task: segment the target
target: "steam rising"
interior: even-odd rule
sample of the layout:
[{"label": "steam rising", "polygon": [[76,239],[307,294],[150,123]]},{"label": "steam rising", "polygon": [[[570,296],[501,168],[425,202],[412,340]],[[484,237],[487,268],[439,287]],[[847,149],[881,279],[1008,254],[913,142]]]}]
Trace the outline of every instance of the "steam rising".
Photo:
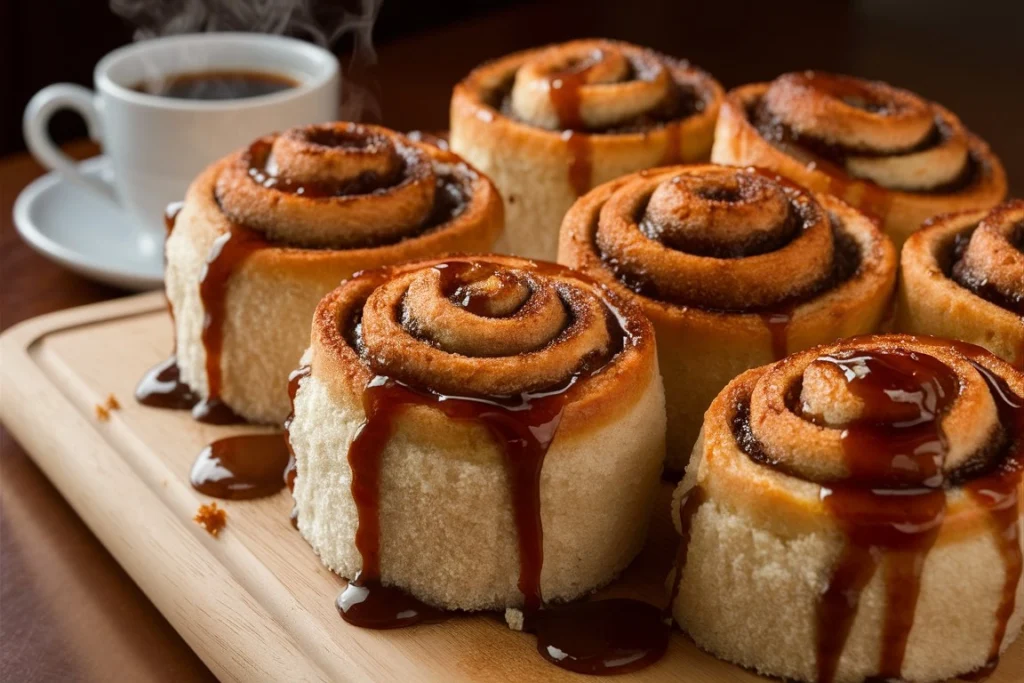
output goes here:
[{"label": "steam rising", "polygon": [[340,117],[347,120],[379,119],[379,107],[370,89],[351,78],[356,74],[364,78],[377,59],[372,40],[372,31],[383,0],[356,0],[348,2],[309,0],[110,0],[110,10],[135,26],[134,40],[187,33],[238,31],[285,35],[307,40],[328,49],[336,47],[343,41],[351,41],[351,55],[346,66]]}]

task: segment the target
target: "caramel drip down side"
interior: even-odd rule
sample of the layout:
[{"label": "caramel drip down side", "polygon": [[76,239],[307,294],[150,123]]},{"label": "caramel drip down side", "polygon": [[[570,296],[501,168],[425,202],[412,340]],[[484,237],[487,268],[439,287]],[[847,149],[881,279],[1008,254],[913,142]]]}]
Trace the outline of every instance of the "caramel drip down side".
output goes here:
[{"label": "caramel drip down side", "polygon": [[[169,357],[147,371],[136,387],[135,398],[140,404],[158,408],[182,410],[191,409],[200,399],[185,382],[181,380],[176,353],[176,334],[174,347]],[[179,214],[183,206],[183,202],[173,202],[166,207],[164,218],[167,238],[172,234]],[[172,325],[172,332],[175,328],[175,315],[171,300],[165,295],[167,309]],[[166,270],[166,250],[165,248],[164,265]]]},{"label": "caramel drip down side", "polygon": [[393,586],[384,585],[386,570],[381,561],[380,497],[382,457],[399,416],[411,406],[428,406],[455,422],[475,423],[485,428],[501,452],[509,482],[519,558],[518,584],[528,630],[537,632],[541,654],[562,668],[589,673],[616,673],[641,668],[658,659],[667,647],[667,629],[655,607],[631,601],[610,601],[560,608],[545,607],[541,587],[544,533],[541,514],[540,483],[545,457],[557,433],[566,406],[584,386],[607,369],[624,351],[644,342],[637,335],[650,336],[649,325],[635,312],[624,312],[610,294],[567,268],[510,258],[490,261],[485,258],[453,260],[374,271],[359,276],[348,285],[365,293],[352,299],[352,312],[337,315],[349,353],[355,352],[370,378],[362,394],[365,420],[350,447],[351,489],[358,516],[356,543],[363,567],[337,601],[344,620],[368,628],[393,628],[441,618],[443,614]]},{"label": "caramel drip down side", "polygon": [[[259,252],[272,251],[271,260],[302,261],[350,274],[352,259],[386,262],[421,253],[444,252],[462,235],[472,244],[495,234],[501,226],[500,202],[492,185],[455,154],[377,126],[340,122],[300,127],[262,138],[207,170],[189,192],[192,228],[190,240],[205,231],[212,240],[198,281],[199,295],[204,314],[200,338],[205,354],[206,391],[202,401],[178,381],[173,360],[150,373],[139,391],[139,401],[162,407],[192,407],[194,419],[215,424],[228,424],[243,421],[225,401],[225,366],[225,337],[234,279]],[[169,236],[177,212],[167,215]]]},{"label": "caramel drip down side", "polygon": [[[783,476],[819,484],[821,506],[842,536],[842,546],[816,607],[816,680],[825,683],[835,680],[865,588],[879,576],[886,595],[879,634],[879,657],[873,677],[901,679],[922,585],[922,573],[946,520],[949,490],[962,487],[987,518],[998,546],[1005,578],[1002,596],[994,611],[993,642],[983,672],[994,668],[1014,605],[1022,568],[1019,532],[1021,475],[1024,470],[1024,401],[1014,387],[1022,384],[1012,368],[976,345],[930,338],[894,335],[859,337],[801,352],[760,371],[753,371],[734,381],[729,421],[736,446],[748,459]],[[697,486],[680,506],[685,545],[697,504],[692,502]],[[686,548],[681,548],[677,568],[677,582],[686,564]]]}]

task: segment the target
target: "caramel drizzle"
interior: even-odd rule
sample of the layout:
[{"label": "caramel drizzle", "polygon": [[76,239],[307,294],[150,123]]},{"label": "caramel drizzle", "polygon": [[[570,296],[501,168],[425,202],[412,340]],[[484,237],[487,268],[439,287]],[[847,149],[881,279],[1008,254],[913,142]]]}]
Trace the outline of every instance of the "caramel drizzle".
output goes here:
[{"label": "caramel drizzle", "polygon": [[[856,351],[845,357],[827,356],[818,360],[835,363],[846,373],[849,389],[865,403],[875,420],[865,419],[846,425],[841,439],[851,477],[822,491],[823,502],[847,537],[817,609],[817,681],[832,682],[858,610],[859,597],[881,565],[884,571],[886,602],[877,677],[899,679],[920,591],[923,566],[945,520],[947,479],[943,469],[948,446],[939,421],[959,393],[959,380],[953,370],[934,357],[919,353]],[[971,344],[942,340],[935,345],[951,346],[966,356],[988,386],[1009,439],[1006,454],[988,471],[966,483],[963,488],[987,510],[1003,562],[1005,577],[987,660],[979,669],[960,677],[979,681],[995,669],[1024,568],[1019,528],[1020,510],[1019,490],[1024,469],[1024,399],[977,360],[986,353]],[[695,488],[680,507],[684,546],[689,544],[692,521],[704,494]],[[735,437],[742,450],[759,462],[764,462],[748,428],[741,425]],[[676,600],[688,550],[682,546],[676,562],[676,580],[669,609]],[[745,425],[749,419],[741,410],[736,416]],[[900,401],[898,397],[912,396],[916,400]]]},{"label": "caramel drizzle", "polygon": [[[136,387],[135,398],[141,404],[152,407],[170,409],[190,409],[199,401],[199,397],[181,379],[176,354],[175,316],[172,304],[165,291],[164,297],[172,328],[172,351],[169,357],[147,371]],[[183,206],[183,202],[172,202],[165,208],[164,219],[167,239],[172,234],[179,214]],[[164,262],[165,271],[167,264],[166,249],[165,247]]]},{"label": "caramel drizzle", "polygon": [[592,170],[590,136],[581,131],[585,128],[580,111],[581,101],[580,88],[586,84],[587,77],[597,62],[592,61],[581,68],[561,70],[548,76],[549,86],[549,97],[558,117],[560,125],[563,129],[562,137],[566,144],[569,158],[568,177],[571,186],[577,196],[582,196],[592,187]]},{"label": "caramel drizzle", "polygon": [[842,444],[851,479],[822,492],[824,503],[846,534],[846,542],[818,607],[818,682],[832,682],[856,615],[861,594],[885,557],[886,606],[878,675],[887,678],[899,678],[916,607],[924,560],[937,538],[946,511],[943,466],[948,448],[939,420],[957,396],[959,383],[953,370],[930,355],[859,351],[846,357],[826,356],[818,360],[833,363],[844,372],[850,391],[865,403],[867,417],[850,424],[842,431]]},{"label": "caramel drizzle", "polygon": [[[288,390],[291,409],[289,414],[284,423],[284,437],[289,457],[283,473],[283,482],[290,493],[294,492],[295,481],[297,474],[295,452],[291,442],[289,430],[295,416],[295,402],[300,383],[311,374],[311,366],[303,365],[291,373],[289,377]],[[293,527],[298,529],[298,508],[294,505],[290,514],[290,521]]]},{"label": "caramel drizzle", "polygon": [[202,450],[193,465],[190,475],[190,484],[199,492],[212,497],[237,500],[267,497],[273,495],[283,488],[285,484],[283,475],[289,462],[289,454],[285,436],[280,433],[266,434],[248,434],[224,438],[215,441]]},{"label": "caramel drizzle", "polygon": [[990,521],[1004,565],[1005,577],[1000,603],[995,615],[996,623],[986,663],[974,675],[975,681],[989,674],[998,666],[1000,650],[1009,621],[1015,609],[1017,589],[1024,566],[1019,527],[1021,478],[1024,471],[1024,398],[1016,394],[1003,379],[972,359],[971,363],[983,378],[996,402],[1001,423],[1007,427],[1011,437],[1010,451],[995,471],[966,485],[967,490],[977,502],[989,511]]},{"label": "caramel drizzle", "polygon": [[593,176],[590,139],[587,134],[572,130],[568,130],[562,133],[562,139],[566,142],[567,150],[569,156],[568,175],[569,182],[577,197],[582,196],[591,189]]},{"label": "caramel drizzle", "polygon": [[222,359],[224,340],[224,330],[227,313],[227,300],[230,282],[235,272],[254,253],[269,246],[268,242],[257,233],[237,225],[231,225],[228,231],[217,238],[211,249],[199,283],[200,297],[205,313],[201,337],[205,352],[205,367],[208,389],[206,398],[197,403],[192,412],[194,420],[213,424],[232,424],[244,422],[222,399],[223,381]]},{"label": "caramel drizzle", "polygon": [[[669,629],[654,606],[634,600],[609,600],[576,604],[553,609],[544,607],[540,585],[543,562],[543,530],[540,505],[540,479],[545,457],[555,436],[572,389],[588,370],[580,370],[561,385],[542,391],[510,396],[454,396],[408,385],[381,374],[370,379],[363,392],[365,420],[349,448],[348,456],[352,477],[351,490],[358,517],[355,543],[362,560],[361,570],[338,597],[337,606],[345,621],[366,628],[395,628],[441,619],[446,615],[397,588],[381,584],[380,496],[382,456],[392,434],[396,417],[409,406],[427,405],[441,411],[449,419],[483,425],[501,449],[509,479],[519,550],[519,590],[523,596],[526,628],[537,632],[539,652],[549,661],[568,670],[591,674],[610,674],[638,670],[658,660],[667,648]],[[464,276],[474,276],[473,267],[454,262],[445,265],[443,290],[449,293]],[[620,324],[619,332],[624,341],[628,333]],[[535,265],[540,272],[553,266]]]},{"label": "caramel drizzle", "polygon": [[679,508],[680,531],[681,537],[674,565],[675,570],[672,588],[665,611],[667,618],[671,618],[672,610],[681,589],[683,578],[683,573],[687,564],[690,543],[692,539],[693,522],[696,514],[707,500],[707,495],[702,487],[698,484],[686,492]]}]

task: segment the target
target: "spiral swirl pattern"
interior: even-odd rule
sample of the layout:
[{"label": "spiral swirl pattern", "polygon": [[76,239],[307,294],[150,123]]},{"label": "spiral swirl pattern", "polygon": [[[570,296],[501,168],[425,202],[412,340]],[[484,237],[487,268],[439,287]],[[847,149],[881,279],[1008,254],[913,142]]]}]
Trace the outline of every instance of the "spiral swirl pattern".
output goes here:
[{"label": "spiral swirl pattern", "polygon": [[901,254],[901,273],[898,327],[903,331],[919,334],[929,334],[979,344],[1019,368],[1024,367],[1024,222],[1024,200],[1010,200],[991,210],[979,209],[942,215],[929,220],[922,229],[908,240]]},{"label": "spiral swirl pattern", "polygon": [[[779,470],[819,484],[850,484],[865,488],[938,488],[970,467],[984,467],[977,459],[993,454],[984,446],[990,438],[1002,439],[995,399],[971,361],[973,356],[938,343],[895,337],[844,343],[831,349],[807,351],[768,369],[760,377],[749,395],[749,445],[756,444],[749,454]],[[877,437],[879,449],[864,449],[855,439]],[[906,442],[898,442],[899,425],[928,424],[926,429],[905,428]]]},{"label": "spiral swirl pattern", "polygon": [[452,156],[379,126],[350,123],[330,123],[298,128],[258,140],[224,169],[216,185],[216,199],[230,220],[258,231],[271,241],[312,248],[351,248],[391,244],[460,217],[466,210],[478,181],[476,173]]},{"label": "spiral swirl pattern", "polygon": [[635,125],[643,120],[677,116],[681,112],[700,111],[704,103],[678,83],[671,72],[675,62],[652,52],[605,41],[580,41],[548,48],[524,63],[516,72],[508,106],[514,116],[532,125],[551,130],[599,131],[620,126]]},{"label": "spiral swirl pattern", "polygon": [[373,373],[442,394],[481,396],[509,396],[564,386],[584,374],[597,371],[625,347],[640,342],[643,322],[639,312],[623,318],[613,295],[568,269],[519,259],[495,256],[476,259],[456,259],[367,272],[339,291],[339,309],[346,309],[352,328],[344,335],[359,357],[359,364]]},{"label": "spiral swirl pattern", "polygon": [[[767,673],[824,682],[872,677],[939,680],[995,664],[1008,629],[1023,565],[1019,533],[1021,481],[1024,457],[1024,376],[980,347],[933,338],[893,335],[860,337],[800,352],[778,363],[744,373],[726,387],[708,410],[697,468],[680,489],[699,503],[686,505],[680,521],[685,538],[693,537],[697,508],[710,500],[729,510],[742,510],[747,522],[796,545],[825,528],[840,538],[837,550],[810,552],[801,571],[825,573],[825,587],[800,588],[783,599],[806,607],[782,606],[769,581],[753,588],[785,620],[804,609],[782,638],[813,640],[816,656],[811,671],[782,644],[775,653],[722,642],[704,623],[693,614],[694,591],[719,590],[708,585],[680,588],[687,595],[673,606],[676,615],[701,645]],[[946,632],[920,626],[922,613],[932,620],[948,617],[988,637],[949,645]],[[987,548],[996,547],[1001,571],[973,566],[985,576],[965,576],[963,560],[978,551],[969,545],[976,538]],[[705,562],[683,551],[679,575],[689,562]],[[868,598],[876,579],[884,599]],[[935,665],[933,653],[940,650],[948,655],[944,664]],[[950,613],[950,590],[956,595],[957,612]],[[985,590],[963,585],[978,585],[998,576]],[[927,571],[931,586],[921,582]]]},{"label": "spiral swirl pattern", "polygon": [[667,302],[728,310],[756,309],[819,290],[832,273],[835,260],[834,238],[827,213],[807,192],[789,183],[753,172],[713,167],[695,167],[641,175],[620,186],[604,203],[595,239],[605,261],[612,264],[620,280],[631,283],[636,290]]},{"label": "spiral swirl pattern", "polygon": [[911,93],[879,82],[817,72],[788,73],[774,80],[762,97],[763,109],[759,114],[758,124],[767,137],[780,142],[806,146],[808,150],[834,162],[852,177],[871,181],[885,188],[910,191],[926,191],[954,184],[966,173],[969,159],[968,133],[957,117],[950,112]]},{"label": "spiral swirl pattern", "polygon": [[1024,316],[1024,200],[1014,200],[1004,204],[991,212],[981,220],[958,256],[952,268],[952,274],[955,280],[968,289],[1016,314]]},{"label": "spiral swirl pattern", "polygon": [[713,132],[723,95],[722,87],[707,73],[688,63],[633,44],[606,40],[580,40],[514,53],[477,67],[454,88],[451,106],[451,147],[493,179],[505,198],[509,226],[496,251],[537,259],[554,260],[557,249],[557,226],[573,201],[597,185],[630,172],[662,165],[705,161],[711,149]]},{"label": "spiral swirl pattern", "polygon": [[[298,392],[289,433],[296,452],[296,496],[300,529],[328,565],[354,581],[360,592],[342,612],[355,624],[377,623],[374,599],[393,618],[388,594],[396,586],[431,604],[471,610],[519,606],[533,616],[546,600],[574,598],[609,580],[637,553],[664,456],[664,401],[651,326],[638,307],[580,274],[560,266],[493,254],[421,261],[359,273],[323,299],[315,314],[310,342],[308,378]],[[350,481],[351,497],[339,492],[338,482]],[[334,434],[325,443],[322,428]],[[603,491],[615,492],[614,504]]]},{"label": "spiral swirl pattern", "polygon": [[754,168],[693,165],[647,170],[604,184],[580,199],[567,214],[562,226],[559,261],[588,273],[624,295],[636,297],[657,330],[659,358],[666,387],[671,469],[682,470],[699,431],[701,415],[721,388],[741,371],[783,357],[793,350],[840,337],[876,330],[895,282],[895,250],[868,217],[833,197],[813,194],[775,174]]},{"label": "spiral swirl pattern", "polygon": [[198,402],[192,413],[196,418],[208,422],[253,421],[280,424],[289,413],[287,376],[309,341],[308,328],[318,301],[341,281],[359,270],[449,253],[490,249],[503,227],[502,199],[491,182],[454,153],[377,126],[339,122],[307,126],[268,136],[210,165],[191,185],[179,215],[171,222],[167,244],[167,296],[173,311],[180,376]]},{"label": "spiral swirl pattern", "polygon": [[865,250],[852,246],[834,201],[824,204],[804,189],[776,175],[754,169],[739,169],[707,165],[661,169],[640,173],[600,188],[568,214],[563,235],[563,251],[572,265],[611,271],[619,282],[650,299],[676,305],[727,311],[758,311],[776,305],[801,301],[828,287],[839,284],[859,268]]},{"label": "spiral swirl pattern", "polygon": [[911,92],[876,81],[819,72],[809,71],[784,74],[769,83],[756,83],[738,87],[726,95],[717,125],[712,162],[734,165],[756,165],[774,170],[813,190],[832,194],[876,216],[899,245],[929,217],[946,212],[995,206],[1004,198],[1008,187],[1001,162],[981,139],[969,132],[954,113]]}]

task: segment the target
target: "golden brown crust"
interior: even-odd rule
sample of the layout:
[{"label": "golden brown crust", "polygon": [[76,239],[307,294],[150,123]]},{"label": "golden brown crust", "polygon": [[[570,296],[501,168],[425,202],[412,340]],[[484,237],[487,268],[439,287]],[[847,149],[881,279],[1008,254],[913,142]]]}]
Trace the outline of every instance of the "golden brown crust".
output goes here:
[{"label": "golden brown crust", "polygon": [[[358,403],[369,381],[380,374],[433,392],[471,396],[503,396],[557,389],[573,382],[559,429],[560,440],[607,422],[628,410],[649,386],[633,378],[650,376],[656,362],[652,327],[636,306],[568,269],[506,256],[482,255],[422,261],[359,274],[325,297],[314,315],[311,370],[335,396],[349,404]],[[530,294],[509,311],[473,313],[463,297],[466,284],[485,283],[482,297],[496,296],[487,286],[494,275],[530,282]],[[464,347],[458,352],[449,350],[436,329],[426,336],[414,309],[427,305],[458,308],[467,315],[455,315],[450,319],[470,328],[458,331],[471,344],[483,344],[477,351]],[[527,328],[505,343],[509,355],[486,355],[492,334],[509,332],[504,322],[518,318],[518,326]],[[550,300],[557,299],[559,322],[539,339],[530,325],[549,326]],[[460,270],[457,290],[447,290],[437,281],[444,270]],[[358,319],[362,328],[357,332],[353,321]],[[535,306],[533,298],[546,300]]]},{"label": "golden brown crust", "polygon": [[[559,220],[574,199],[596,185],[640,168],[706,159],[711,148],[713,130],[723,92],[719,84],[703,71],[684,62],[633,45],[608,40],[580,40],[516,53],[482,65],[455,86],[451,106],[451,146],[495,180],[507,203],[509,226],[503,246],[511,252],[532,257],[554,259]],[[571,59],[586,60],[595,50],[607,57],[581,78],[596,81],[579,83],[577,104],[582,121],[552,121],[551,70]],[[522,116],[501,107],[500,94],[523,72],[521,87],[534,106]],[[691,93],[694,105],[682,108],[686,116],[653,114],[666,102],[658,93],[677,92],[680,86]],[[606,63],[627,61],[649,71],[640,79],[621,80],[603,73]],[[676,85],[666,89],[664,81],[667,75]]]},{"label": "golden brown crust", "polygon": [[[341,249],[309,248],[283,244],[260,250],[249,257],[242,267],[269,271],[304,280],[319,280],[326,272],[337,278],[346,277],[359,270],[397,263],[427,255],[486,249],[501,232],[503,211],[500,197],[485,176],[474,172],[478,192],[471,198],[465,218],[392,244]],[[195,217],[189,223],[189,228],[213,236],[225,234],[235,224],[223,211],[217,199],[217,184],[229,167],[239,163],[246,151],[240,151],[206,168],[191,185],[185,199]],[[430,154],[444,163],[459,163],[457,155],[430,147]],[[311,207],[305,207],[313,217],[315,210]]]},{"label": "golden brown crust", "polygon": [[1024,200],[1011,200],[990,211],[981,209],[940,216],[930,221],[907,241],[901,255],[901,274],[898,326],[903,331],[958,339],[980,345],[1018,367],[1024,367],[1024,257],[1018,245],[1024,220]]},{"label": "golden brown crust", "polygon": [[1003,650],[1019,635],[1024,617],[1020,528],[1024,439],[1024,375],[978,346],[926,337],[879,335],[847,339],[794,354],[777,363],[747,371],[728,384],[706,412],[702,439],[674,499],[673,516],[683,537],[673,580],[672,615],[701,648],[767,675],[795,680],[846,683],[878,679],[942,681],[993,670]]},{"label": "golden brown crust", "polygon": [[[695,440],[703,411],[721,388],[739,372],[824,341],[877,330],[895,284],[896,258],[892,244],[867,217],[832,196],[812,196],[787,182],[753,171],[701,165],[673,167],[648,171],[606,183],[579,200],[564,218],[558,261],[592,275],[625,297],[635,298],[655,325],[670,418],[670,465],[679,470]],[[668,222],[706,221],[692,230],[698,236],[726,234],[722,255],[705,255],[717,245],[697,244],[677,236],[665,236]],[[671,187],[672,211],[641,216],[633,209],[653,203],[656,193]],[[855,261],[854,271],[840,274],[842,259]],[[738,238],[740,223],[746,225],[750,243]],[[749,183],[755,186],[748,195],[736,188]],[[833,235],[832,223],[842,237],[839,243]],[[653,219],[660,222],[660,226],[640,225]],[[751,256],[743,256],[744,248],[754,250]]]},{"label": "golden brown crust", "polygon": [[[1006,175],[1000,162],[983,141],[966,130],[955,115],[940,106],[884,84],[843,77],[829,77],[852,82],[884,99],[882,107],[895,113],[878,113],[847,104],[803,83],[796,87],[790,81],[800,74],[788,74],[773,82],[744,85],[729,92],[723,101],[716,130],[712,160],[722,164],[759,166],[775,170],[817,193],[829,192],[880,218],[886,231],[899,245],[927,219],[939,213],[995,206],[1007,192]],[[771,103],[776,107],[763,113],[775,125],[788,126],[788,131],[800,131],[801,124],[814,131],[812,147],[785,137],[791,133],[772,133],[780,139],[768,140],[751,117],[757,108]],[[821,156],[831,149],[842,149],[839,161]],[[929,124],[921,139],[923,119]],[[921,118],[921,106],[929,113],[926,119]]]},{"label": "golden brown crust", "polygon": [[[982,374],[972,365],[973,361],[1003,380],[1017,395],[1024,395],[1024,376],[1004,362],[978,348],[954,347],[944,340],[906,335],[875,335],[837,342],[797,353],[779,363],[751,370],[734,379],[717,397],[705,415],[701,463],[695,479],[710,498],[757,521],[758,525],[786,537],[835,527],[836,520],[828,511],[820,490],[844,476],[840,440],[843,424],[819,426],[813,419],[796,411],[785,396],[807,376],[807,370],[821,358],[861,350],[885,353],[922,353],[937,359],[956,373],[961,391],[941,421],[943,431],[951,441],[944,467],[947,476],[962,469],[969,459],[986,450],[988,441],[1012,426],[1000,424],[995,402]],[[946,493],[947,505],[939,543],[960,539],[969,534],[991,535],[990,510],[955,485]],[[738,414],[746,406],[750,411],[750,429],[755,440],[775,457],[785,456],[785,460],[774,462],[750,456],[738,438],[735,426]],[[955,481],[972,477],[969,473],[952,477]],[[794,450],[784,452],[786,443]]]},{"label": "golden brown crust", "polygon": [[[307,127],[266,138],[215,163],[202,172],[190,186],[167,242],[167,294],[174,313],[179,365],[183,380],[205,399],[219,399],[247,420],[279,424],[288,414],[287,376],[308,344],[309,324],[318,301],[342,280],[361,269],[454,252],[490,249],[503,227],[503,204],[492,183],[455,154],[430,145],[415,143],[383,129],[342,123]],[[409,208],[410,195],[398,203],[388,188],[418,186],[413,194],[421,194],[423,178],[429,179],[429,203]],[[375,234],[376,225],[383,226],[384,235]]]}]

